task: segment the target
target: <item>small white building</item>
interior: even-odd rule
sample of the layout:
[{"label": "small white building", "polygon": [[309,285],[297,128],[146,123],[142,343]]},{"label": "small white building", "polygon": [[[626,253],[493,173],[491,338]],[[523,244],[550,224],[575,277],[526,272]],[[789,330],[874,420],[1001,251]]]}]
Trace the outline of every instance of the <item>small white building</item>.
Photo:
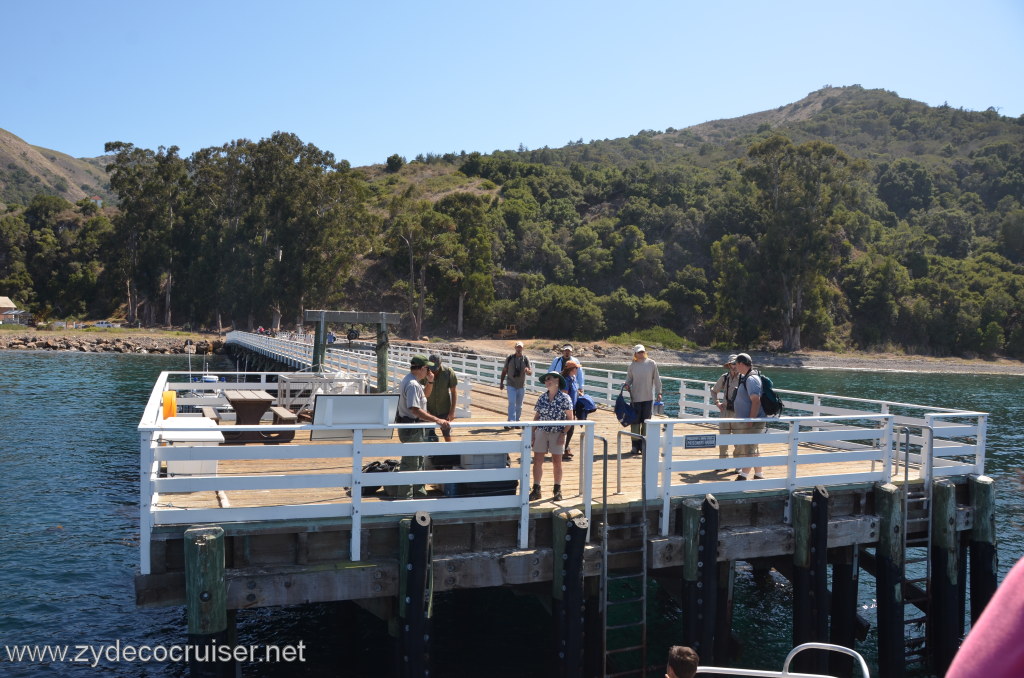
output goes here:
[{"label": "small white building", "polygon": [[7,297],[0,297],[0,324],[28,324],[31,316],[28,312],[17,309],[16,305]]}]

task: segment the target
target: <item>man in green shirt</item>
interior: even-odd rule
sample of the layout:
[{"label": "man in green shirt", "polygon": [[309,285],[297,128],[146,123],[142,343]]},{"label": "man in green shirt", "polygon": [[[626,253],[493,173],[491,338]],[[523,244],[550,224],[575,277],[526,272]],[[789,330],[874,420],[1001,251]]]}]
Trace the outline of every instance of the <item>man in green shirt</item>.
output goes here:
[{"label": "man in green shirt", "polygon": [[[433,379],[432,389],[427,389],[427,412],[450,422],[455,419],[457,402],[457,388],[458,380],[455,371],[450,367],[442,366],[440,356],[431,354],[428,361],[434,365],[429,368]],[[451,428],[442,429],[442,433],[446,442],[451,442]],[[436,441],[436,433],[432,434]]]}]

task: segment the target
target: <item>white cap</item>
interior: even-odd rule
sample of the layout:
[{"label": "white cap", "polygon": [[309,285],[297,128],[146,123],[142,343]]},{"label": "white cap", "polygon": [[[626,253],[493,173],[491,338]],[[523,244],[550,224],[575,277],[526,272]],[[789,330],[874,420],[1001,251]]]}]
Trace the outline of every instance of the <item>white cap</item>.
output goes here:
[{"label": "white cap", "polygon": [[633,353],[635,354],[641,352],[646,352],[645,348],[642,344],[638,344],[633,347]]},{"label": "white cap", "polygon": [[519,341],[517,341],[516,343],[515,341],[514,347],[522,347],[524,346],[523,342]]},{"label": "white cap", "polygon": [[565,350],[573,351],[574,350],[572,345],[570,344],[565,344],[562,348],[563,352]]}]

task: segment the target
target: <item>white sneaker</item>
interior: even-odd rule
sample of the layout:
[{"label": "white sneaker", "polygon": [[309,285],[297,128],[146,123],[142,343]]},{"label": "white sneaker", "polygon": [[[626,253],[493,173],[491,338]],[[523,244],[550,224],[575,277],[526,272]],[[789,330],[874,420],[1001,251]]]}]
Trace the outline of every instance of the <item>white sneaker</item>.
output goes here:
[{"label": "white sneaker", "polygon": [[761,474],[756,474],[752,477],[754,477],[754,479],[764,479],[765,477]]}]

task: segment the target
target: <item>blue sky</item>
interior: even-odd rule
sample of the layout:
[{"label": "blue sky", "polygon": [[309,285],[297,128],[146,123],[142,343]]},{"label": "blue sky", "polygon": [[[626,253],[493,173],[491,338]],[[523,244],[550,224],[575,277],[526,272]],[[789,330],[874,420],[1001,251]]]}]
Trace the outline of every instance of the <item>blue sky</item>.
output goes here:
[{"label": "blue sky", "polygon": [[80,157],[102,156],[104,142],[118,140],[149,148],[178,145],[183,155],[240,138],[261,139],[281,129],[359,166],[381,162],[394,152],[411,159],[418,154],[561,146],[569,141],[623,137],[645,129],[664,130],[776,108],[829,84],[882,88],[930,104],[981,110],[992,107],[1013,118],[1024,114],[1024,4],[1020,0],[804,2],[777,1],[689,2],[524,0],[504,3],[451,1],[291,1],[10,0],[0,6],[4,27],[0,50],[0,127],[31,143]]}]

